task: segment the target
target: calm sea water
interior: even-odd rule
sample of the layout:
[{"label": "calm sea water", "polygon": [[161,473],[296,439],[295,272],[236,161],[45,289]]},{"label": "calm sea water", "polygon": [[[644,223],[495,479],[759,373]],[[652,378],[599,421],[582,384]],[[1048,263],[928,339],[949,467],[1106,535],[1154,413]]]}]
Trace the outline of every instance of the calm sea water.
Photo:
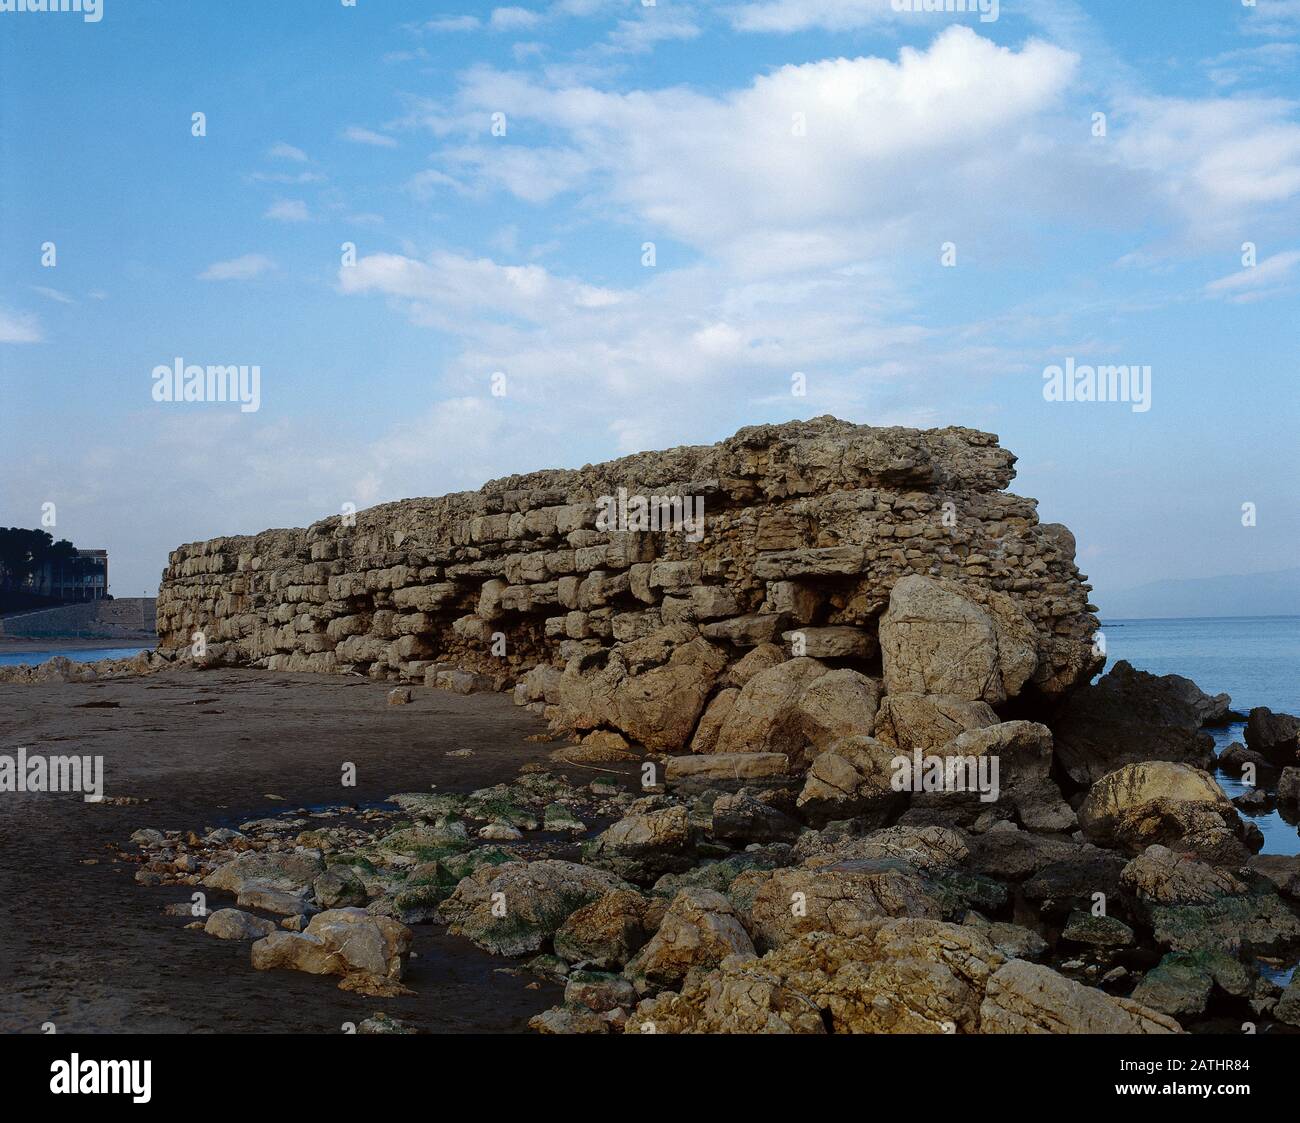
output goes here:
[{"label": "calm sea water", "polygon": [[57,656],[65,656],[74,662],[89,662],[105,659],[127,658],[150,648],[141,646],[123,647],[110,647],[90,649],[62,649],[57,646],[47,650],[12,653],[0,653],[0,665],[39,664]]},{"label": "calm sea water", "polygon": [[[1275,711],[1300,715],[1300,617],[1115,620],[1103,622],[1108,664],[1125,659],[1137,668],[1158,674],[1179,674],[1189,678],[1208,694],[1229,693],[1234,710],[1244,713],[1257,706],[1266,706]],[[1251,817],[1265,835],[1264,853],[1300,854],[1300,831],[1276,812]],[[1218,751],[1235,741],[1244,742],[1244,723],[1212,730]],[[1246,791],[1240,780],[1220,771],[1216,778],[1230,797]]]}]

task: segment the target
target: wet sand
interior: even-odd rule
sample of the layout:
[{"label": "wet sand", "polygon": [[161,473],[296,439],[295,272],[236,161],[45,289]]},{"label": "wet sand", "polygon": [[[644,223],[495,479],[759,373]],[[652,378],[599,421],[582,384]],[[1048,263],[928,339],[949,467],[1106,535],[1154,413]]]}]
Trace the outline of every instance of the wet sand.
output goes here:
[{"label": "wet sand", "polygon": [[[162,915],[167,903],[189,899],[189,887],[147,888],[133,882],[136,865],[112,860],[137,828],[194,829],[224,826],[302,806],[375,802],[401,790],[466,791],[515,778],[524,762],[546,760],[554,746],[524,739],[545,729],[503,694],[464,696],[416,687],[411,705],[387,705],[388,685],[357,678],[250,671],[173,671],[100,683],[0,687],[0,753],[103,755],[106,797],[133,796],[151,801],[134,807],[87,804],[79,794],[1,793],[0,806],[0,1032],[33,1032],[52,1021],[60,1032],[190,1032],[335,1033],[381,1009],[431,1032],[520,1031],[530,1016],[560,1001],[560,986],[498,971],[514,962],[493,957],[431,925],[415,925],[414,958],[403,981],[417,996],[378,1000],[337,990],[335,980],[286,971],[256,972],[249,964],[249,943],[219,940],[182,927],[189,919]],[[355,788],[341,787],[341,767],[348,760],[358,768]],[[233,898],[212,892],[209,908],[233,905]],[[468,758],[446,757],[448,750],[473,749]],[[585,783],[595,774],[574,772]]]}]

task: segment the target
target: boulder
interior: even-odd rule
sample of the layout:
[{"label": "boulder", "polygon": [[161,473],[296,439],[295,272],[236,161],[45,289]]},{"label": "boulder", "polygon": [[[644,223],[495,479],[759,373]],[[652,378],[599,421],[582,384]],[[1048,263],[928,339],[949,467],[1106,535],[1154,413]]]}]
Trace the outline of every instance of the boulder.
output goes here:
[{"label": "boulder", "polygon": [[1173,1019],[1136,1001],[1112,997],[1067,978],[1045,966],[1011,959],[989,978],[984,1000],[980,1007],[980,1032],[1008,1034],[1038,1033],[1097,1034],[1144,1034],[1181,1032],[1181,1026]]},{"label": "boulder", "polygon": [[400,981],[412,938],[411,930],[392,918],[370,915],[360,908],[326,910],[314,916],[304,932],[277,931],[257,941],[252,947],[252,966],[259,970],[279,968],[304,971],[310,973],[361,977],[359,983],[374,982],[396,983]]},{"label": "boulder", "polygon": [[316,878],[313,887],[316,899],[322,907],[328,909],[351,906],[365,906],[368,900],[368,894],[364,884],[350,867],[343,865],[332,865]]},{"label": "boulder", "polygon": [[631,886],[610,872],[570,862],[549,860],[483,866],[462,880],[451,895],[438,906],[438,914],[453,935],[464,935],[481,947],[496,954],[515,956],[537,951],[574,911],[616,889],[631,890]]},{"label": "boulder", "polygon": [[1160,800],[1171,803],[1207,804],[1232,810],[1230,801],[1209,773],[1187,765],[1160,761],[1124,765],[1095,780],[1078,814],[1080,826],[1087,836],[1103,846],[1112,842],[1117,824],[1125,813]]},{"label": "boulder", "polygon": [[721,893],[706,889],[685,889],[678,893],[669,906],[655,934],[627,965],[625,973],[641,992],[680,985],[690,969],[714,967],[730,955],[753,955],[753,945],[732,904]]},{"label": "boulder", "polygon": [[804,832],[794,849],[793,859],[806,865],[827,864],[854,859],[891,859],[903,862],[925,875],[961,866],[970,855],[965,836],[962,832],[935,826],[913,826],[900,824],[859,835],[847,834],[830,830]]},{"label": "boulder", "polygon": [[1169,761],[1203,769],[1210,766],[1213,756],[1213,737],[1200,731],[1202,708],[1186,693],[1187,680],[1177,676],[1158,676],[1134,669],[1128,662],[1120,661],[1095,683],[1070,694],[1052,723],[1056,744],[1056,760],[1076,783],[1091,784],[1123,765],[1152,761]]},{"label": "boulder", "polygon": [[746,845],[752,843],[789,842],[797,838],[803,828],[801,824],[775,807],[761,801],[745,790],[735,793],[722,794],[713,804],[710,833],[715,840],[736,845]]},{"label": "boulder", "polygon": [[783,753],[767,752],[737,752],[733,753],[714,753],[697,756],[675,756],[667,759],[664,776],[666,783],[757,780],[788,775],[790,766],[789,760]]},{"label": "boulder", "polygon": [[876,818],[882,824],[905,800],[891,785],[897,751],[869,736],[851,736],[838,741],[814,759],[797,802],[798,809],[815,822],[866,816]]},{"label": "boulder", "polygon": [[889,859],[847,859],[814,868],[779,869],[771,872],[757,892],[752,905],[750,929],[758,947],[763,950],[781,946],[808,932],[825,932],[851,937],[864,930],[867,921],[885,916],[939,918],[941,911],[936,901],[927,894],[922,880],[905,863]]},{"label": "boulder", "polygon": [[[1037,668],[1038,655],[1030,638],[1034,633],[1021,614],[1020,620],[999,621],[955,583],[915,574],[898,579],[891,590],[889,606],[880,621],[879,636],[887,694],[910,693],[950,695],[997,705],[1018,694]],[[1004,611],[1013,614],[1019,612],[1012,605]]]},{"label": "boulder", "polygon": [[771,751],[776,752],[803,751],[801,735],[793,716],[794,707],[805,689],[829,670],[815,659],[801,658],[788,660],[756,674],[745,683],[722,725],[713,750],[722,753]]},{"label": "boulder", "polygon": [[977,928],[932,919],[875,919],[854,937],[810,932],[759,958],[732,956],[716,970],[691,974],[678,993],[667,993],[642,1001],[628,1019],[627,1032],[690,1033],[835,1033],[1178,1032],[1177,1022],[1137,1004],[1111,997],[1020,959],[1008,961]]},{"label": "boulder", "polygon": [[1278,778],[1277,795],[1278,804],[1293,809],[1300,809],[1300,767],[1285,767]]},{"label": "boulder", "polygon": [[1236,960],[1220,951],[1197,951],[1193,952],[1173,952],[1164,956],[1156,967],[1147,973],[1132,993],[1132,999],[1169,1016],[1179,1018],[1202,1015],[1216,986],[1230,997],[1245,998],[1251,994],[1254,980],[1252,972]]},{"label": "boulder", "polygon": [[310,889],[285,890],[254,881],[245,881],[237,896],[237,904],[245,908],[253,908],[286,916],[296,916],[305,915],[314,910],[310,900]]},{"label": "boulder", "polygon": [[621,968],[645,943],[652,931],[652,903],[638,893],[626,890],[614,890],[572,912],[555,933],[554,942],[556,954],[572,963],[583,963],[597,969],[608,970]]},{"label": "boulder", "polygon": [[1270,880],[1282,895],[1292,900],[1300,901],[1300,855],[1272,855],[1256,854],[1249,859],[1248,866],[1250,870]]},{"label": "boulder", "polygon": [[985,702],[968,700],[951,695],[928,695],[912,693],[896,693],[883,697],[876,719],[874,735],[882,742],[908,752],[917,749],[928,752],[942,748],[964,732],[997,724],[999,720],[997,713]]},{"label": "boulder", "polygon": [[715,683],[727,660],[720,649],[702,639],[698,639],[675,649],[665,665],[622,679],[613,690],[614,715],[611,722],[631,738],[653,751],[679,751],[687,747]]},{"label": "boulder", "polygon": [[208,916],[203,930],[208,934],[221,939],[259,939],[277,931],[277,925],[273,922],[234,908],[224,908],[213,912]]},{"label": "boulder", "polygon": [[710,701],[701,717],[691,741],[690,747],[691,753],[714,753],[721,730],[732,710],[741,690],[733,686],[718,691]]},{"label": "boulder", "polygon": [[1249,712],[1245,732],[1246,745],[1268,759],[1276,766],[1293,765],[1297,763],[1297,753],[1300,746],[1300,718],[1285,714],[1276,714],[1266,707],[1256,707]]},{"label": "boulder", "polygon": [[[1014,816],[1028,831],[1065,832],[1075,829],[1076,815],[1065,801],[1051,775],[1053,745],[1051,732],[1045,725],[1026,721],[1012,721],[969,730],[932,754],[945,759],[964,758],[974,764],[955,773],[965,779],[977,775],[981,759],[995,761],[997,790],[986,793],[997,797],[990,802],[983,793],[971,790],[913,794],[912,807],[949,807],[964,805],[970,820],[989,811],[1005,811],[1008,818]],[[990,779],[995,775],[992,766],[983,771]]]},{"label": "boulder", "polygon": [[1100,950],[1106,950],[1133,945],[1136,935],[1131,927],[1115,917],[1076,910],[1070,913],[1061,932],[1061,939],[1068,943],[1079,944]]},{"label": "boulder", "polygon": [[788,660],[788,655],[778,644],[766,643],[755,646],[729,667],[722,677],[722,682],[725,687],[739,689],[743,688],[751,678]]},{"label": "boulder", "polygon": [[1122,886],[1143,901],[1165,904],[1183,904],[1206,903],[1225,895],[1236,895],[1246,892],[1247,885],[1232,872],[1197,860],[1189,855],[1176,852],[1162,845],[1151,845],[1124,866],[1120,878]]},{"label": "boulder", "polygon": [[584,862],[635,881],[651,882],[665,873],[682,872],[695,864],[696,845],[686,806],[679,805],[630,813],[593,838],[584,849]]},{"label": "boulder", "polygon": [[256,882],[259,887],[289,891],[309,890],[318,876],[324,871],[324,861],[317,855],[300,851],[285,852],[247,851],[212,871],[203,881],[204,887],[239,893],[246,882]]}]

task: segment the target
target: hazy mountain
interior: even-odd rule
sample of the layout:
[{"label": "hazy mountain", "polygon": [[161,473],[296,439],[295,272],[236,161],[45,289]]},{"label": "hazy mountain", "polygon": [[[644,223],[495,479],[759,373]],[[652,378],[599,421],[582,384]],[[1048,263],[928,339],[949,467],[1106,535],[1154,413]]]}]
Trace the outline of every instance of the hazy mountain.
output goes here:
[{"label": "hazy mountain", "polygon": [[1155,581],[1124,590],[1107,593],[1094,592],[1093,597],[1103,619],[1184,617],[1300,615],[1300,567],[1266,573]]}]

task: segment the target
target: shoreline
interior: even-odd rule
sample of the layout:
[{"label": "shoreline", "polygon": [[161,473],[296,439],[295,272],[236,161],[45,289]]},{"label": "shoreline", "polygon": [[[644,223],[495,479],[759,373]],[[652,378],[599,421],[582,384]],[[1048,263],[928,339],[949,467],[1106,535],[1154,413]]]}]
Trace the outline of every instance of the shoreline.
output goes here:
[{"label": "shoreline", "polygon": [[[189,918],[165,915],[167,905],[190,901],[192,887],[147,887],[132,880],[138,864],[117,859],[137,829],[196,830],[254,817],[344,803],[365,807],[403,790],[454,792],[514,781],[525,763],[541,763],[557,774],[568,771],[548,758],[558,744],[527,740],[545,727],[502,695],[465,697],[441,691],[418,691],[413,704],[388,706],[388,685],[355,678],[237,670],[210,672],[168,670],[156,674],[83,683],[0,685],[0,751],[103,754],[106,796],[148,801],[124,805],[84,803],[79,794],[11,794],[0,802],[1,892],[24,905],[0,918],[0,943],[14,966],[0,1002],[0,1032],[36,1032],[52,1021],[59,1032],[234,1033],[332,1033],[381,1009],[433,1032],[523,1032],[529,1018],[559,1001],[563,987],[500,969],[520,966],[490,955],[432,925],[417,925],[407,982],[414,996],[379,1000],[338,990],[330,981],[293,971],[258,972],[249,965],[249,944],[182,930]],[[356,764],[356,787],[340,787],[342,763]],[[212,892],[210,909],[234,906],[234,899]],[[472,757],[447,756],[469,747]]]},{"label": "shoreline", "polygon": [[0,654],[20,654],[31,652],[70,650],[111,650],[138,646],[145,650],[152,650],[156,648],[158,640],[156,635],[142,634],[134,637],[107,637],[101,638],[79,637],[17,637],[0,635]]}]

